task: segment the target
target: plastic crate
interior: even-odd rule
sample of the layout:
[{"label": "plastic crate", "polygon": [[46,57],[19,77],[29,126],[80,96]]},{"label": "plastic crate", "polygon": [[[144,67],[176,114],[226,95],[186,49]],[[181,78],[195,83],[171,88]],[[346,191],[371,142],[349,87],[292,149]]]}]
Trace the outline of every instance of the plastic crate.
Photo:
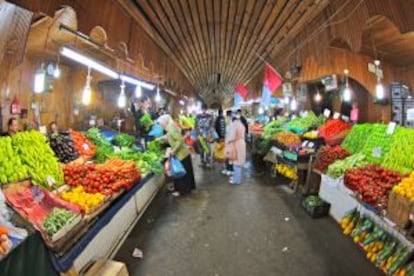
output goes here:
[{"label": "plastic crate", "polygon": [[325,217],[329,215],[330,206],[332,206],[330,204],[321,199],[322,200],[322,204],[317,206],[311,206],[307,205],[305,200],[309,195],[310,194],[307,195],[302,197],[301,201],[301,205],[302,207],[306,212],[309,215],[313,218],[320,218]]}]

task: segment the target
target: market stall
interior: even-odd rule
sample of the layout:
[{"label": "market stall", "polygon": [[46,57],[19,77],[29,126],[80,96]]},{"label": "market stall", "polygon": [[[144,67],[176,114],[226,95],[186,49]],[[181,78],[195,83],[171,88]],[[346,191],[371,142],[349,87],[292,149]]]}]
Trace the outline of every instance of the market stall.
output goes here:
[{"label": "market stall", "polygon": [[10,260],[23,258],[26,254],[23,248],[39,240],[36,236],[41,236],[44,244],[38,246],[39,250],[47,247],[47,253],[38,254],[39,263],[45,263],[44,269],[50,268],[53,263],[54,273],[62,273],[70,271],[78,272],[100,257],[110,258],[118,249],[164,183],[162,160],[164,156],[159,142],[149,142],[145,151],[140,150],[133,136],[121,133],[113,133],[109,135],[95,127],[83,133],[72,130],[68,133],[56,133],[46,136],[36,131],[21,132],[9,137],[1,137],[0,142],[4,146],[0,169],[2,173],[2,215],[7,209],[5,202],[12,208],[12,212],[23,218],[31,233],[28,238],[17,240],[15,226],[3,218],[0,223],[4,230],[5,245],[10,238],[13,242],[13,251],[5,247],[0,253],[6,256],[0,266],[5,275],[11,274]]}]

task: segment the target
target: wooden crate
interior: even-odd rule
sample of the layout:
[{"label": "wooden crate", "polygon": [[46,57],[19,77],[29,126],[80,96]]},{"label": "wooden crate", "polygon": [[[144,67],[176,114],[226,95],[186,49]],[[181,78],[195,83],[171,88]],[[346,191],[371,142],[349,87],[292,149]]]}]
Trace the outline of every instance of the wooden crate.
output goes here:
[{"label": "wooden crate", "polygon": [[414,210],[414,204],[407,198],[398,194],[391,192],[388,201],[387,213],[387,217],[391,220],[396,223],[396,225],[402,229],[404,229],[408,226],[410,218],[410,212],[411,214]]}]

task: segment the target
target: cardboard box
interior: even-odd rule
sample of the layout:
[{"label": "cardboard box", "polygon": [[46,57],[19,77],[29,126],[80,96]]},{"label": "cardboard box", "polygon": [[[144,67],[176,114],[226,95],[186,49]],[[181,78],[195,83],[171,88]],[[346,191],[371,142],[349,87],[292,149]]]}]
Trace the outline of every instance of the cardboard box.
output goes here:
[{"label": "cardboard box", "polygon": [[129,276],[125,263],[110,260],[98,259],[86,272],[84,275],[87,276],[97,276],[95,275],[104,276]]}]

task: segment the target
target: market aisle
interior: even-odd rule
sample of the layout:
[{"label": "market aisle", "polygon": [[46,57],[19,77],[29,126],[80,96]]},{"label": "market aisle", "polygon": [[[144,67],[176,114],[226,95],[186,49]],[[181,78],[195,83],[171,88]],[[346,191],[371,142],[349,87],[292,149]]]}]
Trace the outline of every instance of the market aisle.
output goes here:
[{"label": "market aisle", "polygon": [[[313,220],[300,208],[298,198],[288,194],[275,184],[275,180],[266,175],[254,178],[246,172],[243,186],[234,187],[227,183],[217,170],[204,171],[195,166],[198,189],[194,196],[175,199],[161,192],[155,199],[118,253],[115,259],[126,263],[131,275],[150,275],[154,276],[175,275],[349,275],[378,275],[377,269],[367,261],[364,255],[349,238],[342,235],[339,225],[329,218]],[[142,249],[145,257],[141,260],[131,257],[134,247]]]}]

